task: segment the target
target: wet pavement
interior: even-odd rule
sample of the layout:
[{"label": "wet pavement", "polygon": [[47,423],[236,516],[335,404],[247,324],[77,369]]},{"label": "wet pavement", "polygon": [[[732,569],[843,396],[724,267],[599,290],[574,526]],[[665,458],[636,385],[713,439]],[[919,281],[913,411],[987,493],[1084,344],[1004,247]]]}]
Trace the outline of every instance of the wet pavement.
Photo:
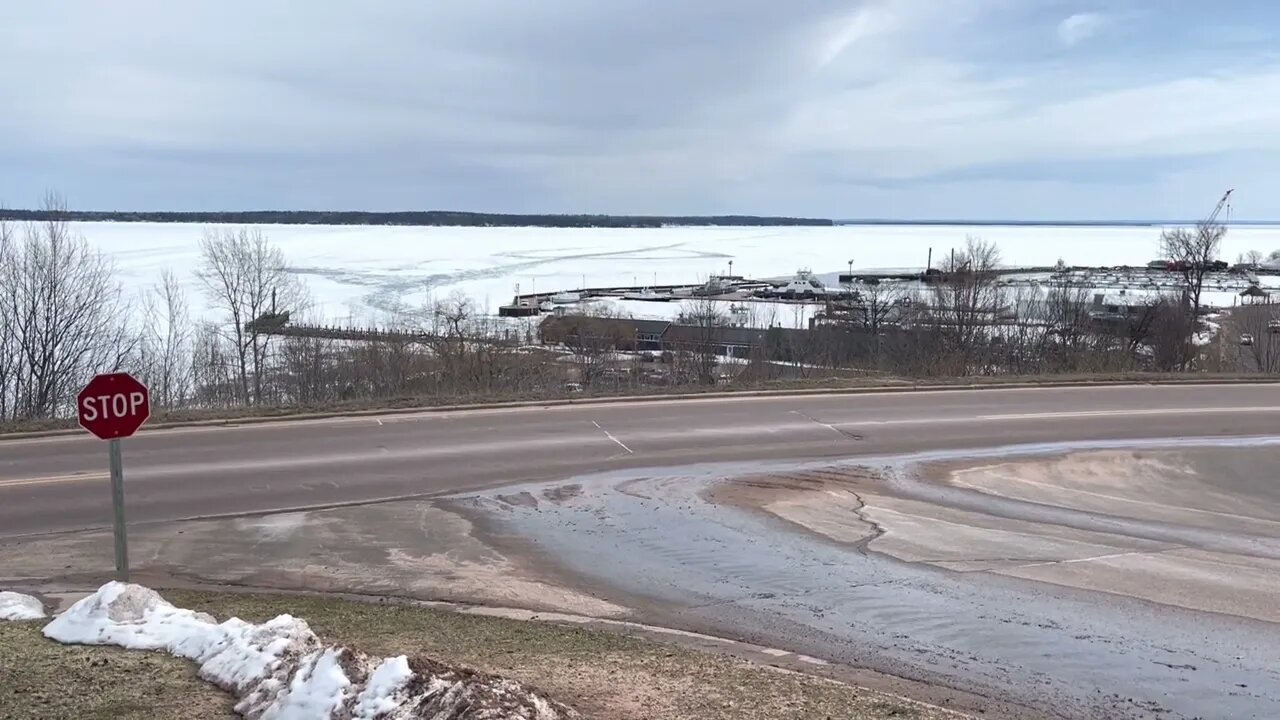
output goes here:
[{"label": "wet pavement", "polygon": [[[707,490],[733,477],[804,472],[815,464],[774,463],[605,473],[564,483],[511,488],[453,501],[504,535],[517,538],[596,588],[611,588],[610,600],[640,608],[649,619],[797,652],[1016,703],[1019,717],[1110,718],[1280,718],[1280,625],[1241,615],[1204,612],[1111,592],[1095,592],[988,572],[958,573],[925,563],[903,561],[876,551],[877,541],[840,544],[763,513],[708,500]],[[973,456],[1007,459],[1134,444],[1097,443],[988,449],[979,453],[941,452],[894,458],[858,458],[857,465],[886,471],[885,491],[1054,527],[1056,532],[1116,533],[1133,542],[1175,543],[1201,552],[1234,552],[1263,560],[1280,556],[1280,540],[1237,530],[1233,522],[1183,524],[1078,508],[1058,507],[920,480],[915,467]],[[1276,439],[1147,441],[1142,447],[1168,450],[1207,447],[1238,454],[1275,446]],[[1263,489],[1275,487],[1272,475],[1245,481]],[[1214,478],[1225,493],[1232,489],[1229,479]]]}]

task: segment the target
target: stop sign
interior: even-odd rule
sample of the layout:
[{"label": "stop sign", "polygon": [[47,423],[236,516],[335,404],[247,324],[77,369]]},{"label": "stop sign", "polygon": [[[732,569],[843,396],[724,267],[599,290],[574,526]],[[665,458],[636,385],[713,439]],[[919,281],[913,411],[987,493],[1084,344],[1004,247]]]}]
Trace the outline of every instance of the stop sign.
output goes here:
[{"label": "stop sign", "polygon": [[79,394],[77,399],[78,419],[79,425],[100,439],[111,440],[132,436],[149,418],[149,393],[147,387],[127,373],[109,373],[95,376]]}]

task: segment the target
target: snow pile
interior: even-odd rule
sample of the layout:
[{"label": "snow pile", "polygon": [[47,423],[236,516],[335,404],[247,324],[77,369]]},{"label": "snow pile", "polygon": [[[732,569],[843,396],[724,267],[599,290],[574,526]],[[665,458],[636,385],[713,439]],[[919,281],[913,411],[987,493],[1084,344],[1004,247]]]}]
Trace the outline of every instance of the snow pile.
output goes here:
[{"label": "snow pile", "polygon": [[38,599],[27,595],[8,591],[0,591],[0,621],[22,621],[43,619],[45,615],[43,605]]},{"label": "snow pile", "polygon": [[283,720],[311,720],[327,718],[362,720],[565,720],[578,717],[572,710],[541,698],[513,682],[416,658],[376,658],[348,648],[323,646],[304,621],[285,614],[259,625],[233,618],[220,624],[206,614],[174,607],[149,588],[112,581],[71,607],[44,627],[45,636],[63,643],[116,645],[138,650],[162,650],[200,664],[199,676],[233,693],[239,699],[234,709],[244,717]]}]

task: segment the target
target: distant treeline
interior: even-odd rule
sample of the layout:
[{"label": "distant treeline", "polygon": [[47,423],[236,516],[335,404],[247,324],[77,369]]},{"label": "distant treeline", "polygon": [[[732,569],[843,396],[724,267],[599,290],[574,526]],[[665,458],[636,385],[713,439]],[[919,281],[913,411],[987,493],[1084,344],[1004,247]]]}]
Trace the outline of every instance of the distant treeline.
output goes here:
[{"label": "distant treeline", "polygon": [[[886,219],[866,218],[864,219],[838,219],[833,221],[834,225],[849,226],[965,226],[988,227],[1139,227],[1192,226],[1197,224],[1198,220],[1109,220],[1095,221],[1073,220],[1003,220],[943,219]],[[1280,224],[1280,221],[1264,220],[1228,220],[1219,224],[1231,226],[1268,226]]]},{"label": "distant treeline", "polygon": [[705,226],[789,226],[794,225],[829,226],[835,224],[829,219],[748,216],[744,215],[689,216],[552,215],[531,215],[438,211],[374,212],[346,211],[248,211],[226,212],[158,212],[7,210],[0,209],[0,219],[21,221],[46,220],[228,224],[459,226],[492,227],[535,226],[543,227],[642,228],[672,225]]}]

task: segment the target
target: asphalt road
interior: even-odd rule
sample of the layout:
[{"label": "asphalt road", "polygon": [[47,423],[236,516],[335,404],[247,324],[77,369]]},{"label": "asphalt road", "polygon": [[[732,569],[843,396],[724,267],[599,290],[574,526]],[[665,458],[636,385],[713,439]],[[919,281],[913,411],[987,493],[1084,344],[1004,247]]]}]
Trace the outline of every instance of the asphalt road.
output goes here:
[{"label": "asphalt road", "polygon": [[[667,401],[397,415],[152,431],[125,442],[129,519],[139,556],[149,570],[246,584],[343,588],[366,592],[440,592],[432,577],[451,588],[477,582],[559,593],[562,580],[578,600],[617,603],[658,624],[746,640],[922,683],[926,699],[958,689],[966,706],[1000,718],[1274,718],[1280,705],[1280,630],[1272,611],[1280,549],[1273,540],[1280,509],[1274,478],[1275,446],[1230,440],[1179,455],[1075,453],[1059,462],[1025,460],[1014,469],[1003,446],[1182,438],[1280,436],[1280,384],[1022,389]],[[109,560],[110,532],[35,534],[110,526],[105,444],[83,436],[0,441],[0,534],[11,577],[90,577]],[[959,488],[909,474],[880,474],[875,482],[832,480],[833,468],[941,458],[989,457]],[[708,498],[705,489],[735,485],[761,492],[765,482],[719,483],[718,478],[771,473],[784,482],[768,512],[785,512],[788,522]],[[174,525],[167,520],[258,513],[453,494],[451,502],[412,502]],[[849,532],[866,524],[875,541],[832,543],[821,532]]]},{"label": "asphalt road", "polygon": [[[269,511],[478,490],[507,484],[559,479],[602,470],[742,460],[802,458],[813,459],[1024,443],[1123,438],[1280,434],[1280,385],[1150,386],[962,391],[664,401],[396,415],[151,431],[125,441],[124,458],[130,523]],[[110,525],[106,444],[84,436],[0,441],[0,538]]]}]

